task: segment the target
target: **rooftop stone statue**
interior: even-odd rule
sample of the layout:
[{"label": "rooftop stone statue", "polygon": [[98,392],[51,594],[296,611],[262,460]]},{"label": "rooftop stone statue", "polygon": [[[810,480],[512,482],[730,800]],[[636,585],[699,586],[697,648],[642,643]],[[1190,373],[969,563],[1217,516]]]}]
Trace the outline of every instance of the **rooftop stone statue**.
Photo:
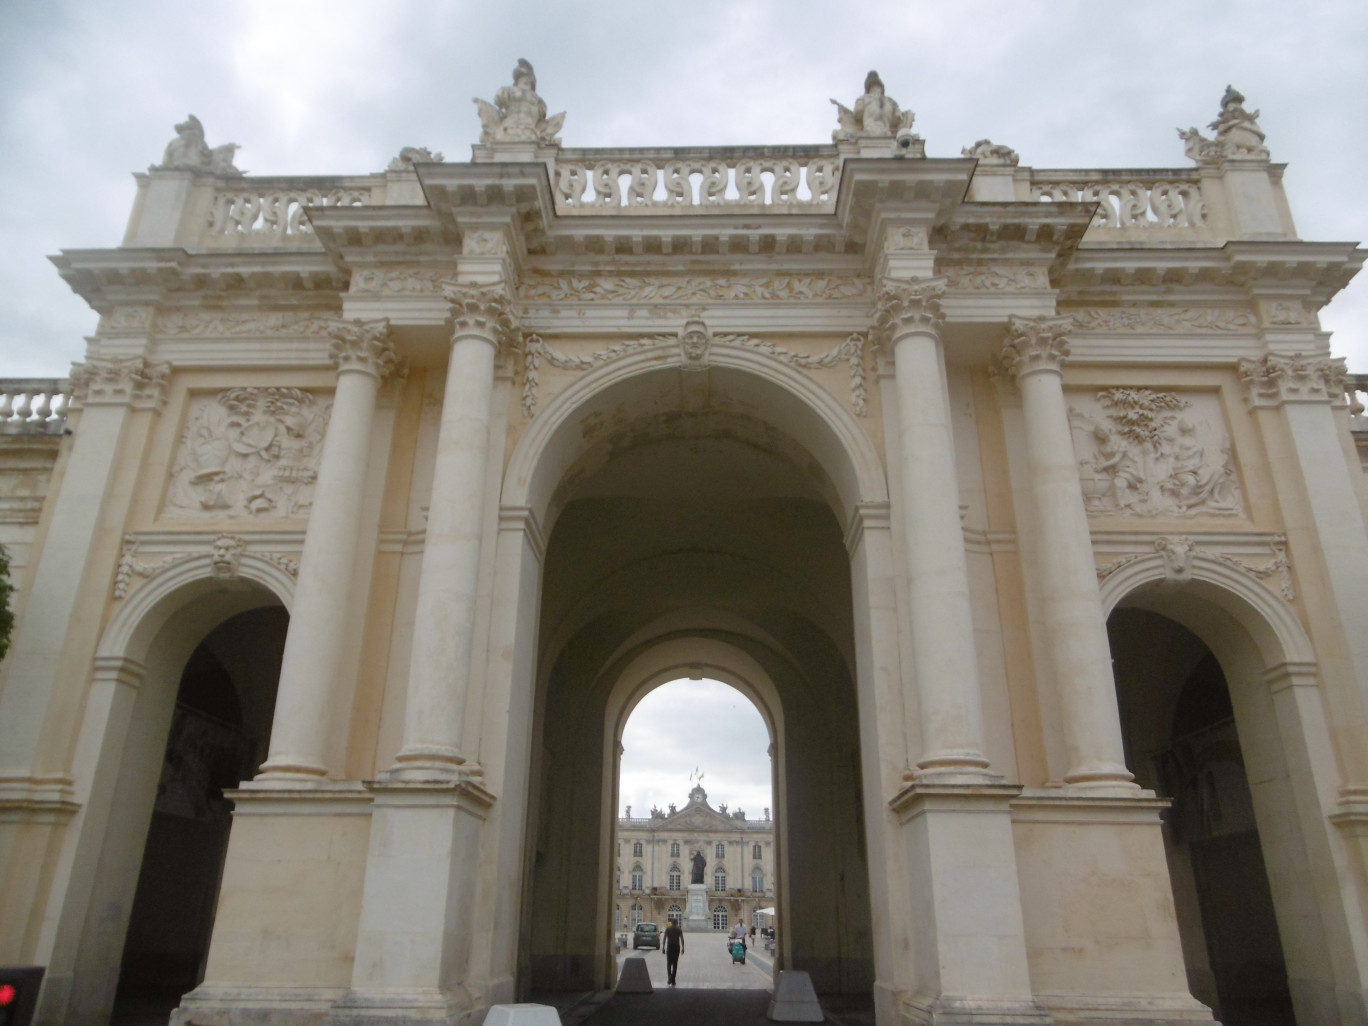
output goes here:
[{"label": "rooftop stone statue", "polygon": [[176,136],[166,147],[162,164],[153,166],[152,170],[171,170],[186,169],[228,175],[240,175],[244,173],[234,165],[233,160],[238,144],[230,143],[211,148],[207,145],[202,124],[195,115],[190,114],[185,121],[175,126]]},{"label": "rooftop stone statue", "polygon": [[1221,102],[1220,114],[1208,127],[1216,131],[1216,138],[1212,140],[1204,137],[1195,126],[1186,130],[1178,129],[1178,133],[1185,143],[1185,154],[1199,165],[1214,166],[1229,158],[1263,160],[1268,160],[1271,154],[1264,144],[1265,134],[1257,124],[1260,111],[1248,112],[1243,107],[1245,97],[1232,86],[1228,85]]},{"label": "rooftop stone statue", "polygon": [[832,134],[833,142],[852,141],[861,138],[890,138],[910,130],[915,117],[914,112],[902,110],[897,103],[886,95],[883,83],[876,71],[871,70],[866,77],[863,95],[855,101],[853,109],[846,107],[834,99],[830,101],[837,107],[838,127]]},{"label": "rooftop stone statue", "polygon": [[520,58],[513,72],[513,85],[500,88],[492,104],[479,98],[474,98],[482,124],[480,143],[486,145],[503,142],[534,142],[547,145],[560,146],[560,140],[557,136],[565,119],[565,111],[548,118],[546,105],[536,92],[536,80],[534,71],[529,61]]}]

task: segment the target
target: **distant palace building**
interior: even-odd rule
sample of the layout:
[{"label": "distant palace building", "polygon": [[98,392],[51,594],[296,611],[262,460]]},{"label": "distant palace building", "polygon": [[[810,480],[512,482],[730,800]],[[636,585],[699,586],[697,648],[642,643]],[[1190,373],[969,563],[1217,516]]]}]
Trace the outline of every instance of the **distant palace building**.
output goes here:
[{"label": "distant palace building", "polygon": [[774,825],[767,807],[761,819],[749,819],[744,809],[729,811],[725,803],[713,809],[702,786],[694,786],[683,809],[671,804],[667,812],[652,808],[650,817],[630,817],[630,812],[617,820],[616,857],[616,922],[620,931],[643,921],[663,924],[668,920],[682,920],[692,868],[691,856],[701,850],[705,859],[704,883],[707,887],[707,904],[714,930],[724,930],[741,918],[749,925],[761,925],[759,912],[774,905]]}]

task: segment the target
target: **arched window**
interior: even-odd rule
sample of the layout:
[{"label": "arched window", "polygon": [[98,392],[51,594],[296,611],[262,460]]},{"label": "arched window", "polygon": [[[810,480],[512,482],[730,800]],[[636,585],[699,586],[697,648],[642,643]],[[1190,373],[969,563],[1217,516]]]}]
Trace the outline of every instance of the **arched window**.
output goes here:
[{"label": "arched window", "polygon": [[715,856],[718,860],[725,858],[725,844],[722,842],[718,842],[715,847]]},{"label": "arched window", "polygon": [[669,869],[668,874],[668,890],[681,890],[682,878],[681,870],[678,864],[672,864]]},{"label": "arched window", "polygon": [[722,891],[726,890],[727,880],[725,869],[718,869],[714,875],[714,884],[713,889],[716,891]]},{"label": "arched window", "polygon": [[679,857],[681,853],[681,846],[679,841],[672,841],[670,844],[670,857],[675,858]]},{"label": "arched window", "polygon": [[643,921],[644,917],[644,911],[641,903],[633,903],[630,910],[629,919],[629,927],[634,930],[637,925]]},{"label": "arched window", "polygon": [[714,930],[725,931],[728,927],[728,911],[726,907],[722,905],[718,905],[713,910],[713,926]]},{"label": "arched window", "polygon": [[682,920],[682,908],[676,904],[671,904],[668,909],[666,918],[668,922],[680,923]]},{"label": "arched window", "polygon": [[762,859],[762,849],[761,844],[757,843],[753,845],[752,853],[752,857],[757,860]]},{"label": "arched window", "polygon": [[757,866],[752,869],[751,888],[754,893],[764,893],[764,873],[761,867]]},{"label": "arched window", "polygon": [[633,866],[631,873],[631,890],[642,890],[644,878],[642,865],[638,864]]},{"label": "arched window", "polygon": [[643,854],[643,844],[640,840],[633,843],[633,857],[641,857]]}]

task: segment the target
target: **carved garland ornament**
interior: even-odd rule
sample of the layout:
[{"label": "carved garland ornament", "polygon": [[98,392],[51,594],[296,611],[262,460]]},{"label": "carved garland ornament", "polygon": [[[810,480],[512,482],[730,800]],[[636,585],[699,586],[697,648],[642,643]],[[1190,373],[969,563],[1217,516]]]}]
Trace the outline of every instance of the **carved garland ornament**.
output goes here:
[{"label": "carved garland ornament", "polygon": [[588,370],[634,352],[665,347],[679,347],[683,370],[702,369],[708,367],[708,355],[713,344],[736,346],[754,349],[791,366],[807,370],[829,368],[844,360],[849,368],[851,403],[858,416],[865,416],[867,412],[863,334],[853,333],[841,344],[820,355],[797,353],[764,340],[741,334],[712,334],[701,319],[690,319],[677,335],[657,335],[623,342],[584,356],[570,356],[553,348],[536,335],[528,335],[524,344],[523,412],[527,418],[534,416],[537,408],[540,364],[543,359],[554,367],[566,370]]},{"label": "carved garland ornament", "polygon": [[[1205,551],[1190,536],[1159,536],[1154,539],[1153,548],[1164,556],[1166,579],[1178,583],[1191,580],[1194,556],[1204,555],[1260,580],[1277,577],[1279,592],[1289,603],[1296,598],[1285,536],[1280,534],[1270,538],[1268,542],[1273,559],[1263,564],[1253,564],[1225,553]],[[1138,553],[1123,557],[1098,567],[1096,571],[1100,581],[1124,567],[1145,558],[1146,554]]]},{"label": "carved garland ornament", "polygon": [[[124,537],[121,555],[116,568],[112,593],[114,599],[121,600],[128,595],[134,575],[149,579],[160,573],[196,557],[203,552],[184,552],[170,555],[156,563],[145,563],[137,557],[139,540],[136,534],[128,533]],[[247,540],[237,535],[219,534],[210,542],[208,550],[211,560],[211,570],[215,578],[225,580],[237,578],[240,573],[241,557],[247,547]],[[260,557],[279,567],[293,577],[297,577],[299,568],[298,562],[276,553],[260,553]]]},{"label": "carved garland ornament", "polygon": [[168,310],[157,313],[154,332],[159,336],[211,337],[222,338],[271,336],[276,335],[317,337],[329,334],[335,321],[321,311],[275,312],[186,310]]}]

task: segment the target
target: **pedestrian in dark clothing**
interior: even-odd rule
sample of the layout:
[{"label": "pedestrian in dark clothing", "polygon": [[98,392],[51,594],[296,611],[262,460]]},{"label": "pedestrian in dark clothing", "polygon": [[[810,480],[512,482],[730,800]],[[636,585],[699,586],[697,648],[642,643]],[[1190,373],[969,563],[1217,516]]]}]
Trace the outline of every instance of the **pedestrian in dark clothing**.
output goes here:
[{"label": "pedestrian in dark clothing", "polygon": [[664,933],[663,942],[667,966],[668,986],[675,986],[678,961],[684,950],[684,937],[683,932],[676,920],[670,920]]}]

